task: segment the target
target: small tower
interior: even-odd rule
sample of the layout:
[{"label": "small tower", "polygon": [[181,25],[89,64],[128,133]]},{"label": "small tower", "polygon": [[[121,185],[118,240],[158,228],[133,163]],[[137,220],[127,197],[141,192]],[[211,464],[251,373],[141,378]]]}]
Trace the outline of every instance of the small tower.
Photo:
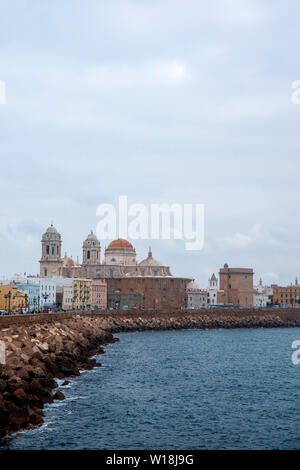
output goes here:
[{"label": "small tower", "polygon": [[101,248],[100,243],[95,234],[94,234],[92,230],[91,232],[86,239],[83,244],[83,261],[82,266],[96,266],[101,264],[100,258],[101,252]]},{"label": "small tower", "polygon": [[209,289],[217,289],[218,287],[218,281],[214,273],[213,273],[212,277],[209,280]]},{"label": "small tower", "polygon": [[61,236],[53,225],[53,223],[46,231],[43,235],[41,240],[42,246],[42,255],[40,261],[40,277],[44,278],[56,276],[60,276],[62,273],[61,244],[62,246]]}]

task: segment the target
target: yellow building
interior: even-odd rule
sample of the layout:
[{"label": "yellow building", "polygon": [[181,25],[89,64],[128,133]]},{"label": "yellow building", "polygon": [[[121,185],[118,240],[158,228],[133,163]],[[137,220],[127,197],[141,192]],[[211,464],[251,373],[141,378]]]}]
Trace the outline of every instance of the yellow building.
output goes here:
[{"label": "yellow building", "polygon": [[21,309],[28,308],[28,298],[27,294],[20,292],[16,286],[0,285],[0,310],[5,310],[11,313],[15,312]]},{"label": "yellow building", "polygon": [[273,287],[273,303],[275,304],[285,306],[283,305],[290,306],[299,306],[300,304],[300,287],[298,284],[298,280],[296,279],[295,285],[291,285],[286,287],[277,286]]},{"label": "yellow building", "polygon": [[86,309],[91,307],[92,301],[92,281],[93,280],[89,279],[73,278],[73,307],[76,309]]}]

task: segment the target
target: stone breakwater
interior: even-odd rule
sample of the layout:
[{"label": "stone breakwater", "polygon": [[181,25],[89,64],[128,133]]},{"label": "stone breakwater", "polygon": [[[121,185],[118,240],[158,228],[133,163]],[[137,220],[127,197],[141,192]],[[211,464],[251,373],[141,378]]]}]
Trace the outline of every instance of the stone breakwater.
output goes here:
[{"label": "stone breakwater", "polygon": [[284,327],[300,327],[300,310],[269,311],[223,310],[225,311],[165,313],[136,312],[120,313],[88,313],[70,312],[59,314],[28,315],[9,317],[0,317],[0,340],[6,344],[6,365],[0,365],[0,437],[24,429],[29,429],[42,424],[44,415],[43,408],[45,403],[52,403],[54,399],[64,399],[64,394],[60,391],[55,391],[58,385],[55,379],[78,376],[81,369],[88,369],[102,365],[89,357],[104,352],[103,345],[118,340],[113,338],[112,332],[181,329],[194,329]]},{"label": "stone breakwater", "polygon": [[114,340],[111,334],[98,327],[94,320],[86,318],[76,318],[46,323],[37,323],[26,327],[12,325],[8,328],[0,329],[0,340],[4,341],[6,348],[6,365],[0,365],[0,437],[24,429],[30,429],[43,423],[43,408],[46,403],[51,403],[56,399],[64,399],[64,395],[61,391],[53,392],[57,385],[56,378],[75,377],[80,374],[80,369],[90,369],[96,366],[100,366],[95,359],[90,359],[90,355],[99,354],[105,352],[101,346]]}]

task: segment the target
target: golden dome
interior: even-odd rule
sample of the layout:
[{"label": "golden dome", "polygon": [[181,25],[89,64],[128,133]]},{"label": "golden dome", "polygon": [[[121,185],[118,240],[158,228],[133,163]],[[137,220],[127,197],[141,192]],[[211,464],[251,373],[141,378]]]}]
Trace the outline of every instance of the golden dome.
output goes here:
[{"label": "golden dome", "polygon": [[119,238],[119,239],[112,241],[107,248],[107,250],[134,250],[134,248],[132,244],[126,240],[124,239]]}]

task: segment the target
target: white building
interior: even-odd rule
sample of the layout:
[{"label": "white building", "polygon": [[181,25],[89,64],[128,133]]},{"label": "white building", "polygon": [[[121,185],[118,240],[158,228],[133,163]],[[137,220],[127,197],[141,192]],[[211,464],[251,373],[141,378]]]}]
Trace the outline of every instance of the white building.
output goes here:
[{"label": "white building", "polygon": [[46,306],[53,307],[56,305],[56,282],[55,278],[41,278],[40,281],[40,306],[42,307],[46,305]]},{"label": "white building", "polygon": [[262,279],[260,279],[260,281],[259,285],[255,286],[254,288],[256,292],[255,292],[253,296],[254,298],[254,307],[259,308],[263,308],[267,307],[267,305],[271,303],[271,299],[273,295],[273,291],[272,287],[264,286],[263,285]]},{"label": "white building", "polygon": [[58,303],[62,304],[63,301],[64,291],[65,288],[72,287],[73,283],[73,278],[65,278],[61,276],[55,276],[48,278],[40,278],[40,304],[42,307],[46,304],[48,306],[54,306]]},{"label": "white building", "polygon": [[0,284],[4,285],[8,285],[13,283],[16,284],[39,284],[40,279],[39,275],[29,275],[25,273],[21,274],[17,273],[12,276],[11,277],[6,279],[4,277],[0,282]]},{"label": "white building", "polygon": [[186,293],[187,291],[187,308],[190,309],[200,309],[207,308],[208,302],[208,292],[204,290],[200,289],[200,288],[194,280],[190,282],[189,282],[187,286]]},{"label": "white building", "polygon": [[208,305],[217,305],[218,301],[218,291],[219,289],[218,284],[218,280],[215,275],[214,273],[210,279],[209,278],[208,293]]},{"label": "white building", "polygon": [[62,308],[65,310],[71,310],[73,307],[73,300],[74,294],[73,283],[70,285],[65,285],[63,288],[63,293]]}]

